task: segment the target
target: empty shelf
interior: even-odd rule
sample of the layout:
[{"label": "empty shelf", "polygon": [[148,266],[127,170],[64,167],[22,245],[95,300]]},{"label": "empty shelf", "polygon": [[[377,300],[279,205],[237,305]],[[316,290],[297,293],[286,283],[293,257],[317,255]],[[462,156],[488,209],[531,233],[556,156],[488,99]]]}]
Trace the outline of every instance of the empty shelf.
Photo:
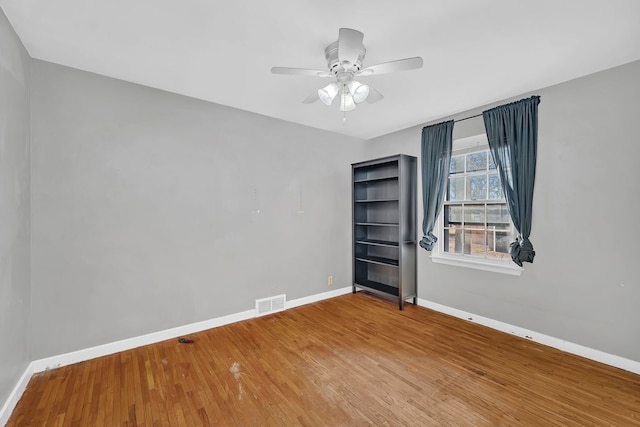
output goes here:
[{"label": "empty shelf", "polygon": [[396,287],[377,282],[369,280],[356,280],[355,286],[364,288],[376,291],[382,292],[390,295],[397,296],[399,295],[399,291],[398,287]]}]

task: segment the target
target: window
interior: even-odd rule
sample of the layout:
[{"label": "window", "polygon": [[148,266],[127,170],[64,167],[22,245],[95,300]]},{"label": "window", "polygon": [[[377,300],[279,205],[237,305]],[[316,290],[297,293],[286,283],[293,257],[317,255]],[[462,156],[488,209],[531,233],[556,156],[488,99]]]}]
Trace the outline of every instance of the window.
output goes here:
[{"label": "window", "polygon": [[486,140],[486,134],[454,141],[445,200],[438,222],[438,241],[436,250],[432,256],[434,261],[514,274],[520,274],[521,268],[512,263],[509,252],[509,245],[514,239],[514,228],[510,217],[498,174]]}]

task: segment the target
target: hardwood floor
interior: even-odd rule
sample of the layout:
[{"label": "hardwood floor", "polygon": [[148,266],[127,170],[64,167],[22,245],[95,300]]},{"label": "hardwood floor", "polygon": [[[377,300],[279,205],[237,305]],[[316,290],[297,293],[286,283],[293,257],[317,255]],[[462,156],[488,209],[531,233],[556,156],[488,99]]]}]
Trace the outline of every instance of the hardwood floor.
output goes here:
[{"label": "hardwood floor", "polygon": [[7,426],[45,425],[50,426],[114,426],[118,425],[179,426],[355,426],[359,425],[448,426],[531,426],[640,425],[640,376],[410,304],[400,313],[395,304],[359,293],[344,296],[191,335],[195,343],[181,344],[175,339],[34,375]]}]

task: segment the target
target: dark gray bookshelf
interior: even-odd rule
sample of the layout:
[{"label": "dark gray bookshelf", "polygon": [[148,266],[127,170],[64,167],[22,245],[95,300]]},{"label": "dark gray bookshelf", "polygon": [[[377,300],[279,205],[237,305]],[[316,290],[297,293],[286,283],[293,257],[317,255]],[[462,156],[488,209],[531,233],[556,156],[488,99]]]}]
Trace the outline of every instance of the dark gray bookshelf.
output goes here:
[{"label": "dark gray bookshelf", "polygon": [[396,299],[401,310],[406,300],[413,298],[413,303],[417,303],[416,238],[416,192],[417,161],[415,157],[404,155],[396,155],[388,157],[352,164],[352,202],[353,260],[353,293],[361,290]]}]

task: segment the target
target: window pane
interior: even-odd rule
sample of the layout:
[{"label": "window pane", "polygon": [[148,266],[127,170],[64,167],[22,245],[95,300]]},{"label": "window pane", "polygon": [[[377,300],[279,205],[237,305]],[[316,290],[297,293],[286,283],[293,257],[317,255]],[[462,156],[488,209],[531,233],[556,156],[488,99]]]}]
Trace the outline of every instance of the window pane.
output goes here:
[{"label": "window pane", "polygon": [[488,200],[496,200],[505,199],[504,195],[498,174],[494,173],[495,174],[489,174],[489,191]]},{"label": "window pane", "polygon": [[467,176],[467,189],[466,200],[485,200],[487,196],[487,175],[476,175],[474,176]]},{"label": "window pane", "polygon": [[509,251],[510,247],[510,243],[512,239],[510,232],[503,231],[487,230],[487,257],[493,259],[509,259],[510,257]]},{"label": "window pane", "polygon": [[[514,238],[514,230],[505,200],[505,196],[495,162],[490,149],[451,156],[446,203],[443,210],[443,219],[440,231],[442,238],[442,247],[445,253],[457,254],[461,257],[470,256],[494,260],[510,259],[510,244]],[[505,166],[510,167],[508,152]]]},{"label": "window pane", "polygon": [[465,195],[464,194],[464,176],[458,177],[453,176],[449,178],[449,184],[448,201],[460,201],[464,200]]},{"label": "window pane", "polygon": [[443,243],[445,252],[462,254],[462,230],[459,228],[444,229],[444,239]]},{"label": "window pane", "polygon": [[464,230],[464,254],[478,256],[484,256],[485,252],[485,234],[484,230]]},{"label": "window pane", "polygon": [[465,228],[484,228],[485,222],[485,205],[464,205],[464,212]]},{"label": "window pane", "polygon": [[486,170],[487,168],[487,151],[482,151],[484,152],[471,153],[467,155],[467,172]]},{"label": "window pane", "polygon": [[487,224],[493,226],[493,225],[497,226],[510,225],[510,216],[507,207],[506,203],[502,204],[493,204],[487,205]]},{"label": "window pane", "polygon": [[456,223],[461,225],[462,221],[462,205],[445,205],[444,208],[444,226],[449,227]]},{"label": "window pane", "polygon": [[450,174],[461,173],[465,172],[464,171],[464,155],[460,155],[456,156],[452,156],[450,162]]}]

